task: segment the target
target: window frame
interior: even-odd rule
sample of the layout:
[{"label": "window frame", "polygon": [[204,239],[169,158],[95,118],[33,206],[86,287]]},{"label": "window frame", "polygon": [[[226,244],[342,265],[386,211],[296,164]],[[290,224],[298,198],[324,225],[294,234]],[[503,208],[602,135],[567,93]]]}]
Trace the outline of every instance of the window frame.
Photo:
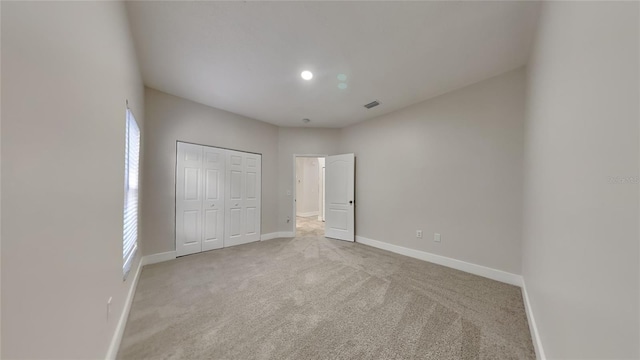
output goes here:
[{"label": "window frame", "polygon": [[139,180],[140,168],[141,138],[141,130],[131,110],[127,107],[126,111],[125,130],[125,157],[123,223],[123,236],[122,240],[123,258],[123,281],[125,281],[131,270],[138,248],[139,218],[139,198],[140,184]]}]

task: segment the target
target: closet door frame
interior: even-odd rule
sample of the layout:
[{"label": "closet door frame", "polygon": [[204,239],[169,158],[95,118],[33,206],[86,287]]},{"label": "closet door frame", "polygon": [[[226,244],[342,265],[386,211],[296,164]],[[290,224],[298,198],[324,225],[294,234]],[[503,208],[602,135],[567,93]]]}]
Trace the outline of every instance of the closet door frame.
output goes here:
[{"label": "closet door frame", "polygon": [[[176,140],[175,166],[174,189],[174,243],[176,247],[176,257],[192,254],[197,252],[190,252],[182,255],[178,250],[178,190],[178,173],[179,169],[178,164],[178,155],[179,157],[178,147],[180,143],[190,145],[194,145],[212,148],[220,150],[224,152],[225,161],[228,158],[230,152],[237,152],[260,157],[257,166],[260,168],[257,180],[259,185],[256,190],[258,192],[257,197],[257,202],[258,218],[255,239],[243,243],[259,241],[261,237],[262,201],[262,153],[253,152],[222,147],[205,144],[191,142],[180,140]],[[226,201],[228,184],[227,186],[228,169],[225,165],[224,183],[224,204],[223,227],[224,225],[223,239],[227,239],[227,205]],[[204,234],[204,228],[203,219],[204,213],[201,213],[200,228],[201,238],[200,243],[201,251],[209,251],[202,249]],[[201,194],[204,196],[204,174],[203,167],[201,166],[199,182]],[[231,243],[229,244],[223,243],[223,247],[238,245]],[[246,183],[244,183],[242,187],[246,187]],[[203,211],[204,210],[204,198],[203,200]]]}]

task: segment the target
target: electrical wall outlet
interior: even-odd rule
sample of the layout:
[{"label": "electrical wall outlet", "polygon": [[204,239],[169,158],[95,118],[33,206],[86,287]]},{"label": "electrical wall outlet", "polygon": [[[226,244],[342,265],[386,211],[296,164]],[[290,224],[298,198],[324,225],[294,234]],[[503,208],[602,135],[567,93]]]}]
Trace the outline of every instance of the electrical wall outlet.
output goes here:
[{"label": "electrical wall outlet", "polygon": [[416,230],[416,236],[417,238],[421,238],[423,237],[423,233],[422,230]]},{"label": "electrical wall outlet", "polygon": [[436,242],[440,243],[441,241],[441,234],[437,233],[434,233],[434,242]]}]

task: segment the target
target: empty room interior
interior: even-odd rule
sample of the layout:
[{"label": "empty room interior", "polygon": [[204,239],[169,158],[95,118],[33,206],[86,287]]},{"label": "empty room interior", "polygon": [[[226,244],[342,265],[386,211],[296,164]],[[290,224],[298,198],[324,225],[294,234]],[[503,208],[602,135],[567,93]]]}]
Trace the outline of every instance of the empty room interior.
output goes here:
[{"label": "empty room interior", "polygon": [[635,1],[290,1],[0,1],[0,217],[0,358],[11,359],[640,359],[640,3]]}]

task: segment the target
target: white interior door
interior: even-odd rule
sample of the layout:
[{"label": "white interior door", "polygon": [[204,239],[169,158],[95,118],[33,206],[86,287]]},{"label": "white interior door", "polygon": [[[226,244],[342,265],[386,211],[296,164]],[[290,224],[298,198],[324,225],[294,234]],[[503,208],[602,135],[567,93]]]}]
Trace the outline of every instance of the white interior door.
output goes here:
[{"label": "white interior door", "polygon": [[325,175],[325,158],[318,158],[319,170],[319,206],[318,221],[324,221],[324,211],[325,203],[324,205],[325,199],[324,193],[325,191],[324,187]]},{"label": "white interior door", "polygon": [[260,240],[260,226],[261,188],[261,155],[227,150],[225,204],[226,210],[224,247],[233,246]]},{"label": "white interior door", "polygon": [[341,155],[331,156],[326,157],[325,168],[325,236],[331,238],[349,241],[354,241],[354,201],[355,189],[354,185],[355,175],[355,158],[354,154],[345,154]]},{"label": "white interior door", "polygon": [[176,212],[176,247],[177,257],[202,251],[202,219],[203,215],[202,206],[203,202],[202,169],[203,147],[198,145],[188,144],[179,142],[177,146]]},{"label": "white interior door", "polygon": [[326,189],[325,191],[326,185],[325,186],[326,182],[325,168],[324,164],[323,164],[321,176],[322,176],[322,191],[321,202],[322,206],[321,215],[321,219],[324,223],[325,220],[326,206],[326,199],[325,195]]},{"label": "white interior door", "polygon": [[202,166],[203,186],[203,224],[202,251],[217,249],[224,247],[224,223],[225,201],[224,197],[225,191],[225,171],[226,163],[225,150],[206,146],[202,146],[203,150],[203,162]]}]

